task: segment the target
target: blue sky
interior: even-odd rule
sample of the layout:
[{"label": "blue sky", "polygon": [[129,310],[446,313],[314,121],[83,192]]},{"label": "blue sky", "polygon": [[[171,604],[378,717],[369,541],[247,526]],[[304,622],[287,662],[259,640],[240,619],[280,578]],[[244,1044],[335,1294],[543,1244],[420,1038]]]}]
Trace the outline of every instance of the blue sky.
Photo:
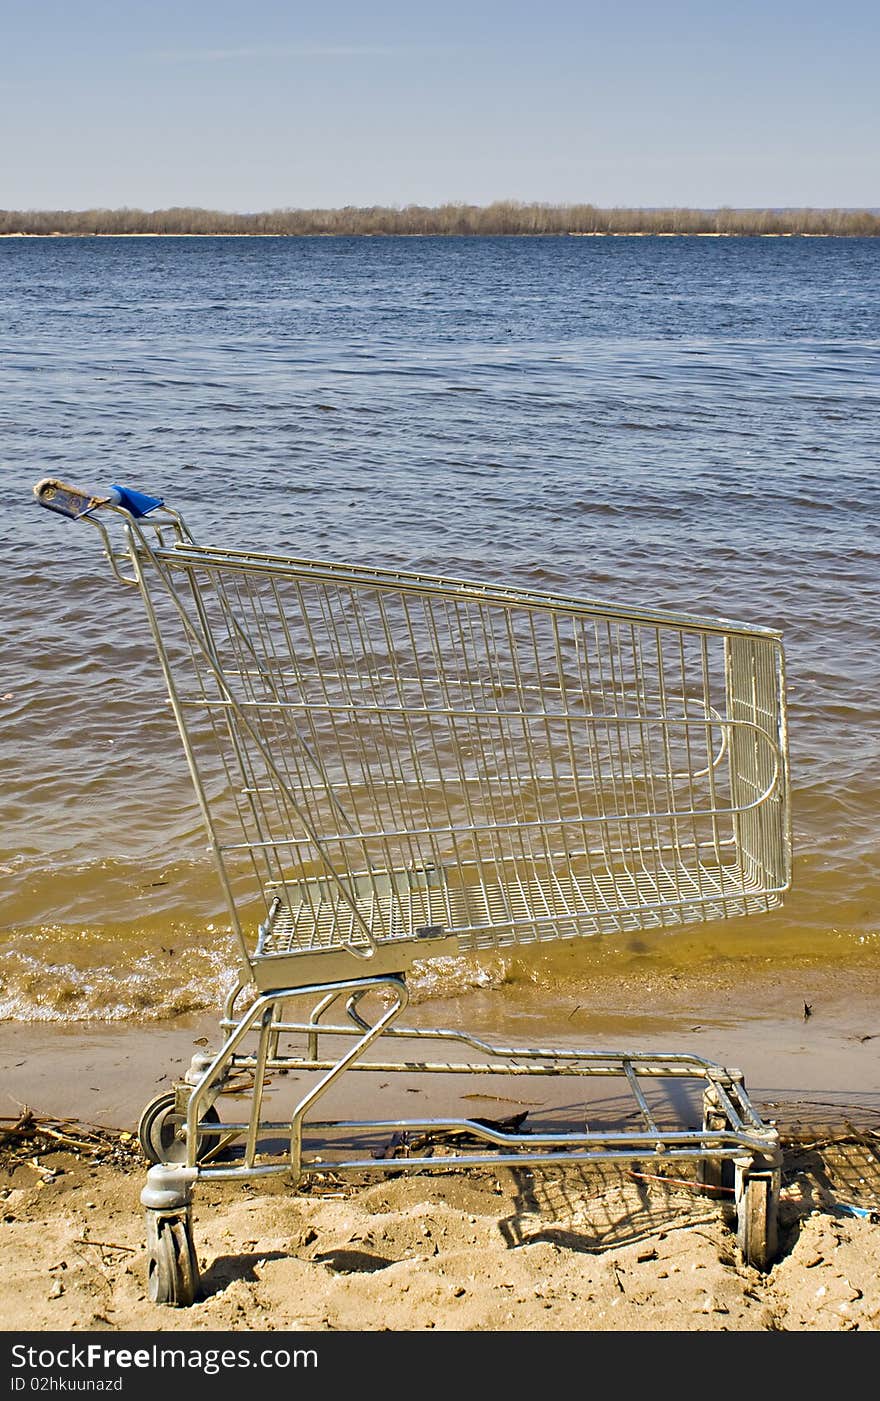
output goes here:
[{"label": "blue sky", "polygon": [[862,0],[762,0],[617,0],[553,0],[421,3],[386,0],[315,4],[217,0],[111,0],[0,0],[0,207],[21,209],[191,205],[234,211],[506,199],[608,205],[880,207],[880,5]]}]

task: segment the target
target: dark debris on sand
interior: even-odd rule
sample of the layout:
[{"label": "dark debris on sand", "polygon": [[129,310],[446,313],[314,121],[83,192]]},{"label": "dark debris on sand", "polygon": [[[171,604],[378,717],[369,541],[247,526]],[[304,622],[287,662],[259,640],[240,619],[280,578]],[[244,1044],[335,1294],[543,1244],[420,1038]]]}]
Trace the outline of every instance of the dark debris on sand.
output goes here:
[{"label": "dark debris on sand", "polygon": [[17,1117],[0,1117],[0,1166],[10,1171],[22,1163],[56,1153],[66,1153],[98,1163],[109,1163],[122,1168],[143,1163],[143,1155],[136,1138],[131,1134],[74,1119],[62,1119],[35,1115],[26,1104]]}]

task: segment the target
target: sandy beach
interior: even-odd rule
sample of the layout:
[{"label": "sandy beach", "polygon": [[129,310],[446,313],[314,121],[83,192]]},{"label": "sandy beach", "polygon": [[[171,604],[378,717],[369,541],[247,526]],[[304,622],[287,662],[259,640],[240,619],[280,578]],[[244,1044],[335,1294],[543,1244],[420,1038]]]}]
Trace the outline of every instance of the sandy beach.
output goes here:
[{"label": "sandy beach", "polygon": [[[187,1310],[156,1306],[147,1297],[143,1215],[139,1200],[147,1167],[133,1134],[145,1100],[184,1070],[194,1049],[216,1038],[216,1023],[205,1017],[157,1027],[84,1024],[63,1027],[5,1024],[0,1030],[4,1127],[2,1171],[4,1275],[0,1297],[5,1330],[424,1332],[878,1331],[880,1309],[880,968],[822,969],[814,964],[749,975],[747,992],[734,967],[708,987],[677,976],[641,989],[638,1015],[608,1008],[608,988],[587,990],[578,1009],[586,1044],[686,1049],[746,1070],[750,1094],[763,1118],[777,1122],[785,1152],[778,1259],[766,1274],[742,1263],[727,1200],[699,1194],[694,1183],[648,1161],[630,1166],[477,1169],[347,1177],[314,1174],[293,1187],[283,1178],[197,1185],[192,1221],[202,1276],[198,1298]],[[478,1087],[476,1112],[510,1113],[501,1096]],[[436,1105],[423,1089],[417,1112],[434,1113]]]}]

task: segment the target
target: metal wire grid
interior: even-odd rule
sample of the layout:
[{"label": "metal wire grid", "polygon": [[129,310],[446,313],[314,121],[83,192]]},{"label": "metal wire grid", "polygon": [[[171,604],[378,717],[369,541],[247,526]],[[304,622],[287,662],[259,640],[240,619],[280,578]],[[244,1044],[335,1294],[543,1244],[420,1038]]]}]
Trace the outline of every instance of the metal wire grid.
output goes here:
[{"label": "metal wire grid", "polygon": [[[144,573],[179,702],[178,718],[209,802],[206,815],[237,906],[263,898],[258,956],[344,947],[366,952],[378,942],[444,930],[467,949],[654,927],[766,910],[779,903],[787,882],[787,804],[781,647],[776,633],[611,609],[543,595],[402,574],[183,545],[156,552]],[[250,878],[235,878],[244,862]]]}]

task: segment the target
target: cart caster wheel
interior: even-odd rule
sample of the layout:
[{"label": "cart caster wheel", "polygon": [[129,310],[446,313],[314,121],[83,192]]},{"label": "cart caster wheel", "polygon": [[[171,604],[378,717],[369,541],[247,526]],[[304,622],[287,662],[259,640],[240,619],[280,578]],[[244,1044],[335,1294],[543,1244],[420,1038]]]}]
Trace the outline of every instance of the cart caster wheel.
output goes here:
[{"label": "cart caster wheel", "polygon": [[182,1218],[164,1218],[159,1221],[155,1241],[151,1247],[148,1268],[148,1294],[153,1303],[186,1308],[194,1302],[199,1281],[198,1266],[189,1222]]},{"label": "cart caster wheel", "polygon": [[778,1247],[778,1200],[769,1177],[758,1175],[747,1178],[737,1205],[738,1240],[744,1263],[764,1272],[768,1271],[774,1262]]},{"label": "cart caster wheel", "polygon": [[[164,1091],[150,1101],[142,1112],[138,1127],[138,1137],[141,1148],[150,1163],[184,1163],[186,1159],[186,1119],[176,1108],[176,1096],[174,1091]],[[198,1135],[196,1150],[196,1162],[201,1161],[217,1140],[215,1136],[203,1133]],[[212,1105],[203,1112],[203,1120],[220,1124],[220,1116]]]}]

